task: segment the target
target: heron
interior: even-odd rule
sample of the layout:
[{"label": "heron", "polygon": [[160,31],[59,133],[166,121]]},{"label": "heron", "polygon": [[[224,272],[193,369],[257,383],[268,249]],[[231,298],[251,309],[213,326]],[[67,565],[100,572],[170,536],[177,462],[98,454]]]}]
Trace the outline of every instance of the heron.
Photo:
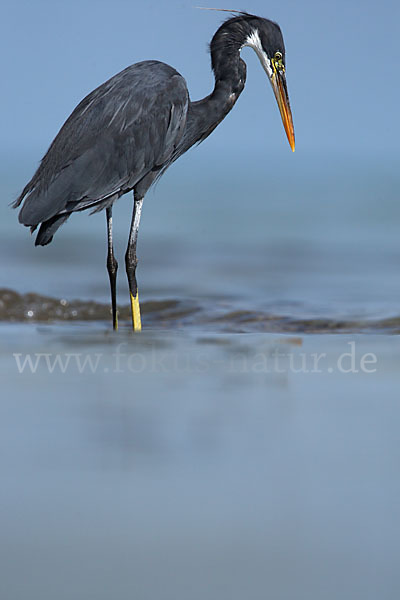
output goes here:
[{"label": "heron", "polygon": [[112,211],[114,202],[126,193],[133,191],[133,208],[128,243],[125,256],[125,265],[129,288],[133,331],[141,330],[141,320],[136,269],[138,262],[136,247],[144,197],[151,185],[164,173],[166,169],[192,146],[205,140],[233,108],[244,88],[246,79],[246,64],[240,57],[241,50],[247,46],[255,51],[272,87],[291,149],[295,148],[294,128],[286,82],[284,41],[279,25],[271,20],[240,11],[231,11],[231,15],[219,26],[210,43],[211,65],[215,80],[214,88],[208,96],[197,101],[191,101],[185,79],[172,66],[154,59],[133,64],[112,77],[86,96],[75,108],[54,139],[35,173],[12,206],[17,207],[23,203],[18,216],[19,222],[35,231],[39,226],[34,245],[48,245],[59,227],[66,222],[72,213],[89,209],[95,212],[105,209],[107,228],[107,269],[110,282],[113,330],[118,328],[116,285],[118,264],[113,250]]}]

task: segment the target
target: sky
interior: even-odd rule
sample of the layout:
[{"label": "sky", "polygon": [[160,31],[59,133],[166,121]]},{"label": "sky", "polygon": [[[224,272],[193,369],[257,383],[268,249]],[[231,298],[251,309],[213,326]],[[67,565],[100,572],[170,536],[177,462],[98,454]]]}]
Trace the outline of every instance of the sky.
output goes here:
[{"label": "sky", "polygon": [[[79,101],[94,88],[129,64],[146,59],[159,59],[171,64],[185,77],[193,100],[207,95],[213,86],[208,49],[209,40],[225,16],[221,12],[196,10],[194,0],[139,2],[123,0],[70,0],[66,2],[3,0],[0,36],[0,55],[3,89],[0,99],[1,136],[0,153],[7,158],[27,156],[36,164],[65,120]],[[278,21],[282,29],[286,46],[287,78],[296,134],[296,152],[304,155],[354,157],[367,156],[374,159],[395,161],[397,156],[399,77],[399,35],[400,11],[398,2],[384,0],[380,2],[343,0],[332,2],[309,0],[268,3],[252,0],[244,4],[221,3],[219,7],[240,9]],[[290,152],[272,91],[255,53],[249,47],[241,51],[248,68],[246,87],[233,111],[201,148],[198,161],[224,156],[230,160],[236,156],[268,168],[269,155],[290,160]]]}]

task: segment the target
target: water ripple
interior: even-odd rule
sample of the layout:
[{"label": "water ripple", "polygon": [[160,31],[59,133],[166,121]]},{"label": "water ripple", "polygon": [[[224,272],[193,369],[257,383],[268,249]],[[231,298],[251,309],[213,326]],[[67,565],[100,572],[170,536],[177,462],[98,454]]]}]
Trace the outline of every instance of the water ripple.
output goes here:
[{"label": "water ripple", "polygon": [[[148,328],[160,328],[195,327],[210,331],[227,332],[261,332],[288,333],[322,333],[379,332],[396,334],[400,333],[400,317],[373,319],[304,318],[272,311],[232,310],[232,308],[205,301],[201,304],[189,300],[168,299],[157,301],[147,301],[142,303],[143,325]],[[11,289],[0,289],[0,322],[29,322],[37,323],[85,321],[110,321],[110,305],[91,301],[58,299],[33,293],[20,294]],[[130,325],[130,310],[128,305],[119,307],[119,320],[122,327]]]}]

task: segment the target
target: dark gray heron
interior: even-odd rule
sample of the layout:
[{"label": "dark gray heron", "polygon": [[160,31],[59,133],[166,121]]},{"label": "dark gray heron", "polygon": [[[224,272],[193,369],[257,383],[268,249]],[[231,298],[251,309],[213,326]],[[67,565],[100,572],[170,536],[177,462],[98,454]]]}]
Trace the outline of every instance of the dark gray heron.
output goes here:
[{"label": "dark gray heron", "polygon": [[140,312],[136,274],[137,261],[136,247],[143,199],[150,186],[179,157],[195,144],[205,140],[233,107],[244,88],[246,77],[246,64],[240,57],[241,48],[251,46],[258,56],[272,86],[290,145],[293,151],[295,143],[293,124],[285,77],[285,47],[280,27],[272,21],[243,12],[236,11],[235,15],[224,22],[213,36],[210,46],[212,68],[215,76],[215,86],[210,95],[198,101],[191,102],[185,80],[177,71],[167,64],[154,60],[139,62],[128,67],[101,85],[81,101],[61,128],[41,162],[36,172],[12,206],[17,207],[23,202],[18,220],[33,231],[40,225],[34,245],[45,245],[51,242],[54,234],[73,212],[89,209],[93,211],[106,210],[108,244],[107,267],[110,280],[113,328],[117,329],[116,279],[118,264],[114,256],[112,234],[112,207],[114,202],[124,194],[133,190],[133,212],[125,262],[130,294],[133,330],[141,330]]}]

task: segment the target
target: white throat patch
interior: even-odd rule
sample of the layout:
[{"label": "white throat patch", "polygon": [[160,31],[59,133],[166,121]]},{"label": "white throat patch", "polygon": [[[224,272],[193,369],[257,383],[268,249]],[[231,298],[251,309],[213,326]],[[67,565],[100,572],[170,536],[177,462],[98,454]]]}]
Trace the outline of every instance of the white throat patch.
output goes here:
[{"label": "white throat patch", "polygon": [[265,71],[271,79],[273,75],[273,70],[271,66],[270,61],[265,51],[263,50],[260,37],[259,32],[256,28],[246,39],[242,47],[248,46],[254,49]]}]

